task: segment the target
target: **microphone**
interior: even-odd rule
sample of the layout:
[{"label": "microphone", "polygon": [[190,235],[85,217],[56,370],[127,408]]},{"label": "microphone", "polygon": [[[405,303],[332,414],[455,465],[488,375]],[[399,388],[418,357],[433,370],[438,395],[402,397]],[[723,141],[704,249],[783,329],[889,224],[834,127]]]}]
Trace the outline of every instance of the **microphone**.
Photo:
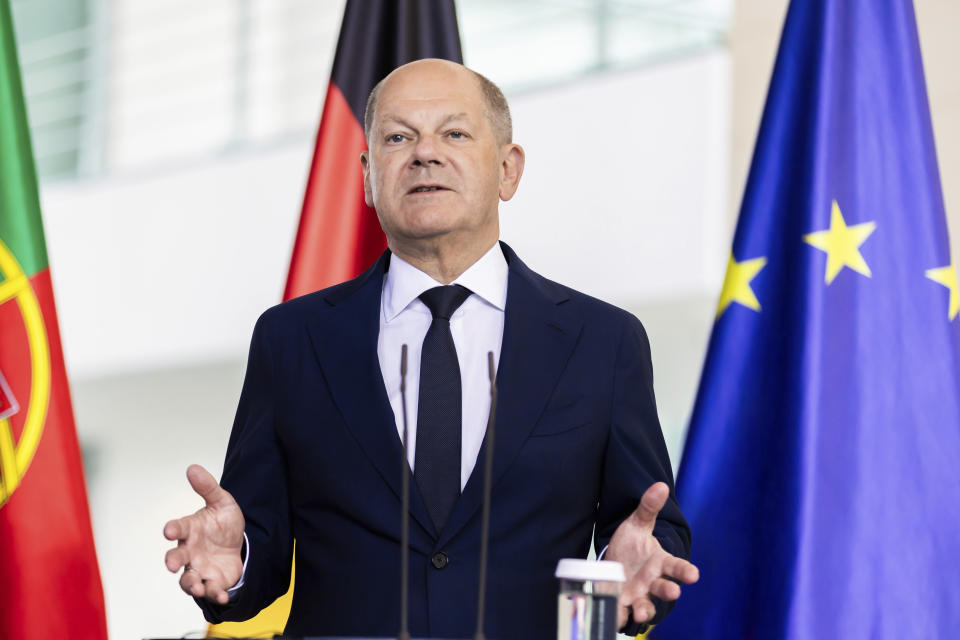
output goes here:
[{"label": "microphone", "polygon": [[497,395],[494,356],[491,350],[488,354],[488,373],[490,384],[491,403],[486,434],[486,455],[484,473],[484,484],[480,560],[478,587],[477,624],[473,640],[486,640],[483,628],[484,622],[488,550],[489,537],[493,450],[494,444]]},{"label": "microphone", "polygon": [[408,427],[405,380],[407,369],[407,344],[402,344],[400,369],[401,379],[400,385],[403,429],[402,445],[403,456],[401,468],[402,478],[401,538],[401,600],[400,629],[398,633],[398,640],[411,640],[408,626],[409,592],[409,526],[410,474],[408,468]]}]

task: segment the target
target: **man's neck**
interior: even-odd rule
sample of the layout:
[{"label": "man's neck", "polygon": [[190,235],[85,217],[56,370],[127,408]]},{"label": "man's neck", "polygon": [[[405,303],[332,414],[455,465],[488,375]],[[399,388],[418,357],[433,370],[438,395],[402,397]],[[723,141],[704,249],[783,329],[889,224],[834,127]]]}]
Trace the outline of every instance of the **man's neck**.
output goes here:
[{"label": "man's neck", "polygon": [[442,242],[433,244],[419,243],[415,245],[406,245],[402,243],[389,242],[391,251],[408,263],[431,277],[435,280],[446,285],[451,283],[487,253],[497,243],[498,238],[494,237],[491,241],[484,243],[472,243],[463,247],[450,242]]}]

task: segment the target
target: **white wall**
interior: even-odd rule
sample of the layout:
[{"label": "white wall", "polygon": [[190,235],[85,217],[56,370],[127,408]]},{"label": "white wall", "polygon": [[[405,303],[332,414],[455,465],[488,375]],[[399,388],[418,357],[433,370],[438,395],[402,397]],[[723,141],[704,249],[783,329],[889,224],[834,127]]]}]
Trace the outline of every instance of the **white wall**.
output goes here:
[{"label": "white wall", "polygon": [[726,169],[729,150],[728,103],[729,69],[725,53],[715,52],[635,72],[596,77],[571,85],[515,98],[516,138],[527,150],[527,167],[516,199],[502,208],[503,234],[528,264],[569,285],[623,305],[663,298],[676,298],[713,290],[722,278],[726,260]]},{"label": "white wall", "polygon": [[[86,450],[93,516],[107,602],[112,638],[177,635],[203,626],[198,612],[163,567],[162,523],[199,507],[182,476],[187,464],[197,460],[218,474],[236,402],[250,332],[257,315],[280,298],[312,144],[309,135],[288,144],[239,153],[211,163],[44,189],[43,207],[68,369],[73,379],[78,428]],[[639,312],[651,335],[662,418],[672,453],[677,453],[695,387],[729,240],[726,228],[729,66],[725,52],[715,51],[660,66],[602,76],[512,98],[518,139],[528,151],[527,169],[517,198],[502,208],[503,236],[531,266],[548,276]]]},{"label": "white wall", "polygon": [[75,412],[83,448],[94,533],[106,602],[109,635],[115,640],[132,640],[145,637],[180,637],[188,632],[205,629],[205,623],[195,603],[178,589],[178,576],[169,573],[163,565],[164,554],[170,546],[162,536],[162,525],[169,519],[190,513],[203,505],[187,485],[184,471],[190,463],[201,463],[219,477],[232,416],[242,379],[243,362],[235,361],[74,381],[72,385]]},{"label": "white wall", "polygon": [[234,357],[242,352],[257,314],[280,298],[310,156],[312,142],[306,138],[294,144],[225,157],[223,161],[175,168],[165,172],[53,187],[42,192],[46,234],[68,368],[73,377],[84,377]]}]

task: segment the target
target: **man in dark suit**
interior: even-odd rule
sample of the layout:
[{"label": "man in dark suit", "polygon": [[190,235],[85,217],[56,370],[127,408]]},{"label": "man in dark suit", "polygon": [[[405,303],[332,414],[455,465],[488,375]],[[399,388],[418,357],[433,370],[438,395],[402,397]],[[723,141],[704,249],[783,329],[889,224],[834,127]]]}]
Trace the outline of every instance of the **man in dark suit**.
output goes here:
[{"label": "man in dark suit", "polygon": [[[410,627],[414,636],[470,637],[475,623],[485,426],[490,403],[486,353],[494,353],[499,394],[495,443],[486,631],[491,638],[553,638],[556,632],[556,561],[563,557],[586,557],[593,533],[598,552],[623,563],[628,579],[620,599],[620,624],[658,621],[698,571],[689,563],[690,531],[672,495],[672,474],[655,409],[649,347],[643,328],[632,315],[536,275],[499,238],[498,203],[514,195],[524,167],[524,151],[511,141],[509,111],[500,91],[483,77],[455,63],[427,59],[394,70],[371,94],[365,125],[369,149],[362,156],[366,199],[376,210],[391,249],[357,279],[277,306],[262,315],[254,331],[246,376],[220,485],[201,467],[191,466],[187,478],[207,504],[199,512],[166,524],[164,536],[179,543],[165,558],[210,621],[247,619],[285,591],[296,538],[296,582],[287,635],[391,636],[399,629],[400,490],[402,473],[411,473]],[[399,353],[408,344],[407,407],[409,458],[403,465]]]}]

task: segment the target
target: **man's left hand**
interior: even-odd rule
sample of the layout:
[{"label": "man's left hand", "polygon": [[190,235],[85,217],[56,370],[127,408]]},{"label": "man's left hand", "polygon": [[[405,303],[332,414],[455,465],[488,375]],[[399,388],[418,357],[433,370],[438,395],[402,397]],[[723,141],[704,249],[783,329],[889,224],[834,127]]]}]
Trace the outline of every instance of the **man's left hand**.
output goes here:
[{"label": "man's left hand", "polygon": [[669,488],[665,483],[659,482],[652,485],[643,495],[637,509],[615,530],[603,559],[622,562],[627,579],[619,599],[618,616],[618,626],[623,627],[628,621],[628,607],[633,607],[633,619],[640,624],[654,618],[655,610],[651,595],[668,602],[680,598],[681,588],[672,579],[688,585],[694,583],[699,579],[699,571],[696,566],[684,559],[672,555],[664,550],[653,533],[657,517],[669,496]]}]

